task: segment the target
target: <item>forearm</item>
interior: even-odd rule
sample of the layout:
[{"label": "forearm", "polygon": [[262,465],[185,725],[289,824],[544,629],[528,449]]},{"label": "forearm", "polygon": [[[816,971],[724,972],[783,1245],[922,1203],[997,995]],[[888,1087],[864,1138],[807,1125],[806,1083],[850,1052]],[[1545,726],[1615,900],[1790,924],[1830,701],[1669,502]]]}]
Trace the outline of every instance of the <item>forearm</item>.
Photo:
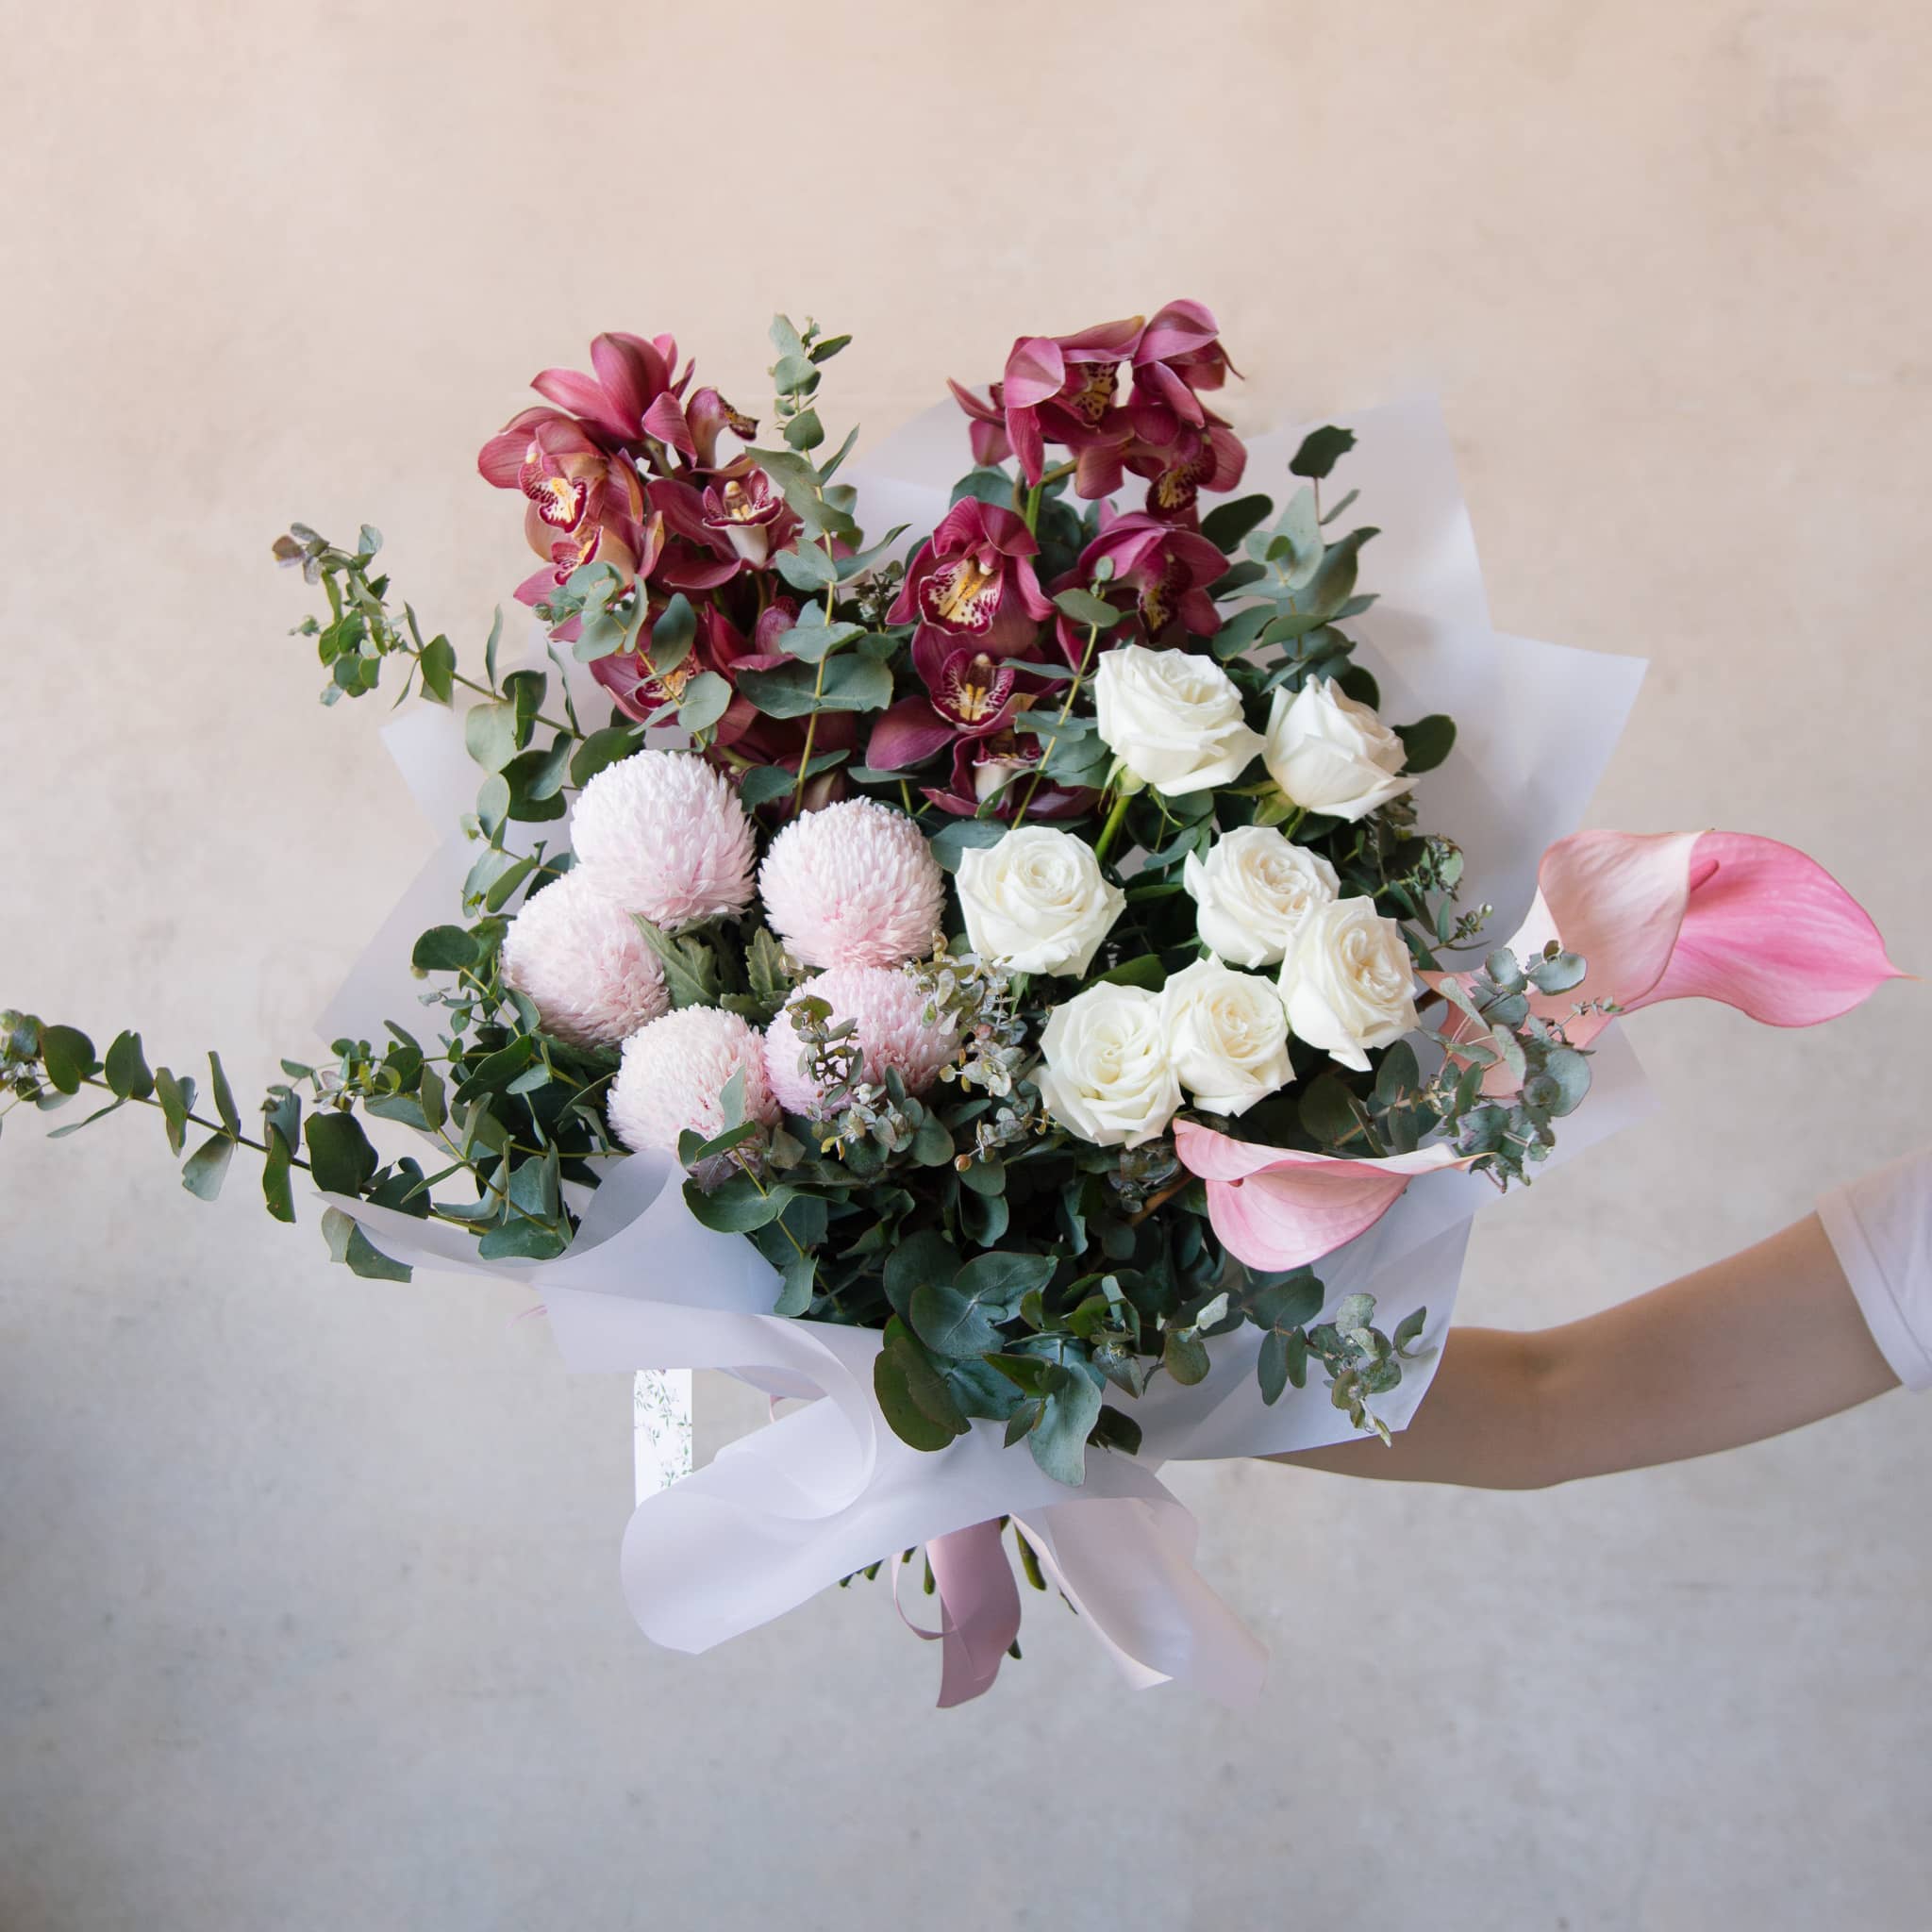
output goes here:
[{"label": "forearm", "polygon": [[1483,1329],[1451,1329],[1435,1380],[1411,1424],[1387,1449],[1374,1439],[1272,1458],[1349,1475],[1504,1489],[1529,1488],[1709,1454],[1784,1432],[1866,1401],[1898,1383],[1866,1324],[1816,1214],[1755,1246],[1620,1306],[1560,1327],[1521,1335]]}]

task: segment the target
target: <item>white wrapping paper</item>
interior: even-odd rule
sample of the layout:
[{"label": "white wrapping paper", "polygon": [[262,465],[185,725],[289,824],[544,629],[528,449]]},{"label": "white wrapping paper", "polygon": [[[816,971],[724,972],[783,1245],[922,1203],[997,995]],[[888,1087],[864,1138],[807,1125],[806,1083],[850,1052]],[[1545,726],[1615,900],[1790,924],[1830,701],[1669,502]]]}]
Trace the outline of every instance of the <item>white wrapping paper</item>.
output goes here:
[{"label": "white wrapping paper", "polygon": [[[771,1315],[777,1277],[746,1241],[704,1229],[690,1217],[668,1158],[637,1157],[612,1165],[568,1255],[551,1263],[481,1263],[462,1230],[339,1199],[386,1252],[416,1265],[521,1279],[543,1299],[563,1358],[574,1369],[639,1374],[638,1506],[623,1543],[623,1587],[641,1628],[667,1647],[697,1652],[777,1616],[849,1573],[913,1545],[997,1516],[1014,1516],[1051,1574],[1134,1683],[1182,1680],[1231,1703],[1253,1694],[1266,1663],[1261,1648],[1193,1570],[1197,1525],[1157,1475],[1166,1461],[1274,1453],[1345,1440],[1354,1433],[1318,1377],[1264,1407],[1254,1376],[1257,1332],[1221,1338],[1207,1380],[1190,1389],[1158,1376],[1136,1409],[1144,1441],[1137,1457],[1091,1451],[1082,1490],[1056,1485],[986,1422],[936,1455],[911,1451],[886,1425],[871,1392],[877,1333]],[[1418,788],[1423,821],[1465,848],[1464,903],[1491,902],[1494,934],[1513,932],[1531,898],[1540,853],[1575,826],[1615,744],[1643,673],[1641,660],[1569,651],[1493,633],[1444,425],[1432,403],[1410,402],[1339,419],[1358,433],[1335,485],[1362,491],[1357,513],[1383,532],[1364,553],[1362,580],[1381,600],[1353,625],[1395,722],[1445,711],[1458,722],[1457,754]],[[1332,1307],[1347,1292],[1372,1291],[1385,1330],[1424,1306],[1424,1358],[1375,1407],[1391,1429],[1404,1426],[1424,1396],[1452,1312],[1473,1217],[1496,1192],[1482,1177],[1447,1171],[1420,1179],[1374,1227],[1319,1265]],[[382,1020],[416,1010],[407,956],[417,932],[456,916],[458,889],[475,850],[456,838],[428,861],[322,1021],[324,1033],[379,1036]],[[966,457],[963,420],[945,404],[890,438],[855,474],[866,527],[930,529]],[[445,832],[475,798],[458,717],[425,706],[398,719],[384,734],[419,803]],[[690,1370],[720,1368],[804,1405],[728,1447],[688,1475]],[[1559,1137],[1562,1160],[1647,1110],[1648,1093],[1634,1057],[1614,1029],[1599,1042],[1591,1094]],[[1297,430],[1254,440],[1243,489],[1286,497]],[[515,828],[565,843],[564,824]]]}]

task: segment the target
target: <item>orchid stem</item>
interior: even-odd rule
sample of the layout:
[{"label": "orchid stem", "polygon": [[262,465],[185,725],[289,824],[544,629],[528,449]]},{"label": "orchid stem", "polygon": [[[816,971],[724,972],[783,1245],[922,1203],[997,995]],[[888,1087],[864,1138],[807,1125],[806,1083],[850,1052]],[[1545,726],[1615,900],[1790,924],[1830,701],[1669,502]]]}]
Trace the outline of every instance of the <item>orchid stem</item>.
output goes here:
[{"label": "orchid stem", "polygon": [[1098,625],[1090,625],[1081,661],[1071,683],[1056,722],[1055,730],[1041,749],[1025,795],[1021,801],[1013,821],[1013,828],[1018,829],[1024,820],[1026,813],[1043,777],[1045,765],[1056,745],[1059,729],[1066,723],[1090,665],[1098,632]]}]

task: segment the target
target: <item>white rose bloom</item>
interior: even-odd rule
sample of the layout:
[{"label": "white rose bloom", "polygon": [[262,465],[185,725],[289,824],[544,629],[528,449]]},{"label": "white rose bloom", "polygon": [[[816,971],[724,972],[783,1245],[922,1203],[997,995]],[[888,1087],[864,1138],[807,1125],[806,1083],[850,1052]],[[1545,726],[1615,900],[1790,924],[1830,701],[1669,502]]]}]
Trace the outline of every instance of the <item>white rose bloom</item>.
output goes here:
[{"label": "white rose bloom", "polygon": [[1373,708],[1351,698],[1329,680],[1311,677],[1296,694],[1278,688],[1271,710],[1263,757],[1269,774],[1291,803],[1311,811],[1353,821],[1413,788],[1416,778],[1400,775],[1407,755],[1402,741]]},{"label": "white rose bloom", "polygon": [[1093,1144],[1136,1146],[1156,1137],[1166,1127],[1180,1105],[1180,1088],[1167,1052],[1167,1031],[1161,997],[1139,988],[1102,982],[1053,1010],[1041,1039],[1044,1064],[1034,1077],[1052,1116],[1072,1132]]},{"label": "white rose bloom", "polygon": [[1191,852],[1183,864],[1183,884],[1197,904],[1197,935],[1221,960],[1249,968],[1278,964],[1309,912],[1336,899],[1340,886],[1334,869],[1324,858],[1287,839],[1277,828],[1252,825],[1236,828],[1214,841],[1205,859]]},{"label": "white rose bloom", "polygon": [[972,945],[981,956],[1017,971],[1076,975],[1083,974],[1124,905],[1124,893],[1104,877],[1091,846],[1073,834],[1036,824],[1009,831],[993,846],[966,849],[957,874],[957,887]]},{"label": "white rose bloom", "polygon": [[1288,1023],[1279,990],[1272,979],[1236,971],[1214,960],[1202,959],[1169,979],[1161,994],[1169,1056],[1179,1082],[1206,1110],[1237,1116],[1292,1078],[1287,1044]]},{"label": "white rose bloom", "polygon": [[1209,658],[1182,651],[1124,645],[1102,655],[1093,678],[1098,733],[1133,778],[1173,797],[1230,783],[1263,747],[1263,739],[1244,724],[1240,691],[1224,671]]},{"label": "white rose bloom", "polygon": [[1307,917],[1283,964],[1280,976],[1281,994],[1292,1034],[1355,1071],[1367,1070],[1366,1049],[1388,1046],[1417,1027],[1412,960],[1396,921],[1378,915],[1370,897],[1348,897],[1316,909]]}]

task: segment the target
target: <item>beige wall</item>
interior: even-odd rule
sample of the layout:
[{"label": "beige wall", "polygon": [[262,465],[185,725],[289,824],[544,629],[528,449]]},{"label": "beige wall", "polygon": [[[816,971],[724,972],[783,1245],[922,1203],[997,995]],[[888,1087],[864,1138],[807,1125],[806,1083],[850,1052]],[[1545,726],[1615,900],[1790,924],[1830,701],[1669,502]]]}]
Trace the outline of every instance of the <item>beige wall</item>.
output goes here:
[{"label": "beige wall", "polygon": [[[882,431],[959,376],[991,374],[1008,340],[1198,294],[1222,314],[1254,425],[1433,385],[1455,431],[1499,625],[1656,666],[1593,820],[1641,830],[1713,824],[1775,834],[1814,851],[1871,906],[1906,965],[1932,969],[1924,870],[1927,25],[1907,4],[1583,4],[791,7],[83,4],[0,6],[0,351],[8,458],[0,466],[0,735],[12,817],[0,899],[0,996],[108,1033],[130,1018],[176,1063],[213,1042],[252,1087],[304,1028],[425,849],[365,707],[325,714],[268,541],[284,521],[382,525],[407,593],[456,636],[474,639],[524,567],[512,516],[470,467],[537,367],[575,360],[596,328],[672,329],[730,395],[756,397],[776,305],[857,332],[827,403]],[[360,1284],[235,1197],[208,1211],[183,1196],[146,1122],[118,1120],[58,1147],[13,1119],[0,1162],[0,1924],[42,1929],[887,1924],[1245,1927],[1297,1920],[1436,1928],[1924,1925],[1931,1410],[1906,1398],[1727,1459],[1537,1496],[1374,1493],[1247,1466],[1189,1474],[1208,1574],[1276,1650],[1275,1685],[1253,1711],[1124,1696],[1070,1618],[1035,1612],[1024,1664],[971,1710],[932,1715],[933,1659],[862,1590],[696,1661],[651,1651],[628,1625],[613,1577],[626,1495],[626,1391],[565,1379],[518,1296],[454,1282]],[[1716,1009],[1658,1011],[1633,1027],[1667,1111],[1494,1215],[1478,1235],[1466,1311],[1519,1324],[1567,1318],[1747,1241],[1924,1128],[1924,996],[1907,984],[1824,1032],[1776,1036]]]}]

